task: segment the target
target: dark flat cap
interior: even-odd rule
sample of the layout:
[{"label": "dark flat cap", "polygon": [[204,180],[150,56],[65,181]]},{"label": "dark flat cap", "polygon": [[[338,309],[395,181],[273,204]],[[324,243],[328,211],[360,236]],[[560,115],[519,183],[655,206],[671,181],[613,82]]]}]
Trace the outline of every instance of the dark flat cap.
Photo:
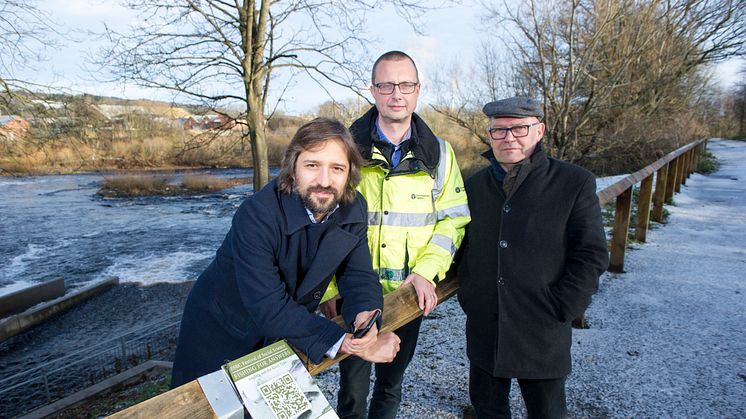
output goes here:
[{"label": "dark flat cap", "polygon": [[529,117],[534,116],[540,118],[544,116],[543,108],[540,102],[531,98],[523,97],[514,97],[486,103],[483,108],[483,112],[489,117]]}]

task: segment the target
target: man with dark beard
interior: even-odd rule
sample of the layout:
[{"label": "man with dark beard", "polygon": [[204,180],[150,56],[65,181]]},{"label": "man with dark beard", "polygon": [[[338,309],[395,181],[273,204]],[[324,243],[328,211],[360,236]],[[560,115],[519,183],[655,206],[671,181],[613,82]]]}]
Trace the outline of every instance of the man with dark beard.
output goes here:
[{"label": "man with dark beard", "polygon": [[337,324],[313,313],[333,275],[346,302],[342,314],[348,324],[362,325],[383,304],[380,284],[372,267],[367,242],[367,206],[355,189],[360,179],[359,169],[362,159],[347,129],[337,121],[318,118],[301,127],[292,140],[284,157],[280,176],[242,203],[234,216],[231,228],[212,262],[199,277],[190,293],[183,316],[172,376],[172,388],[219,369],[222,364],[264,347],[280,339],[285,339],[317,364],[324,356],[333,357],[339,352],[352,354],[374,362],[390,362],[398,352],[399,338],[393,333],[379,334],[375,324],[365,336],[356,339]]}]

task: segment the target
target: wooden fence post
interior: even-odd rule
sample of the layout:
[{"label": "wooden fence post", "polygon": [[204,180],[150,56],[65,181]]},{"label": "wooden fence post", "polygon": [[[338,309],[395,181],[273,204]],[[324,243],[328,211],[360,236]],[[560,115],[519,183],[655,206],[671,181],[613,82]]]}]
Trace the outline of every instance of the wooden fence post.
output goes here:
[{"label": "wooden fence post", "polygon": [[671,202],[671,201],[676,190],[676,182],[678,166],[676,158],[669,163],[667,180],[666,187],[665,202]]},{"label": "wooden fence post", "polygon": [[674,192],[679,194],[681,187],[682,171],[684,171],[684,167],[683,162],[680,155],[674,159],[676,169],[674,179]]},{"label": "wooden fence post", "polygon": [[656,181],[655,192],[653,200],[653,205],[652,220],[662,224],[663,220],[663,206],[665,201],[666,187],[666,183],[669,165],[667,164],[658,169],[656,176]]},{"label": "wooden fence post", "polygon": [[624,260],[630,217],[632,197],[632,185],[616,197],[616,205],[612,238],[610,260],[608,271],[619,273],[624,272]]},{"label": "wooden fence post", "polygon": [[[682,168],[679,174],[679,183],[681,187],[685,184],[685,180],[687,176],[687,170],[686,157],[686,153],[685,153],[678,157],[681,159],[680,163],[682,166]],[[680,193],[680,189],[679,187],[679,191]]]},{"label": "wooden fence post", "polygon": [[687,178],[693,174],[697,169],[697,163],[696,165],[697,157],[697,147],[693,147],[689,152],[689,171],[686,175]]},{"label": "wooden fence post", "polygon": [[650,219],[650,208],[653,185],[653,176],[651,173],[649,176],[642,180],[639,192],[638,201],[637,221],[635,235],[636,240],[642,242],[646,242],[646,235]]}]

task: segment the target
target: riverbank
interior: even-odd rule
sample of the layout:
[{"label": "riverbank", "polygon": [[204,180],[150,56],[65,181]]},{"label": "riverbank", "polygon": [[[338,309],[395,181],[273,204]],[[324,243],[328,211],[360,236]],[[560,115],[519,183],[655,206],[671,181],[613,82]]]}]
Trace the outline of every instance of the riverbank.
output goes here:
[{"label": "riverbank", "polygon": [[251,170],[252,166],[241,166],[237,165],[233,166],[213,165],[207,166],[203,165],[187,166],[182,165],[174,166],[140,167],[132,167],[124,168],[117,166],[101,166],[75,167],[38,166],[18,171],[7,165],[0,165],[0,177],[6,177],[10,178],[15,177],[38,176],[72,175],[109,174],[166,174],[175,172],[186,171],[223,170],[229,169],[240,170]]}]

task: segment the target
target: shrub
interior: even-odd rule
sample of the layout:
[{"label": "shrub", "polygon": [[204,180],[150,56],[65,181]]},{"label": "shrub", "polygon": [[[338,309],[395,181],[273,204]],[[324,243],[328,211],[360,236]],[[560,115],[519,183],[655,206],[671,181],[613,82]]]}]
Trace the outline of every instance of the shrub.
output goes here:
[{"label": "shrub", "polygon": [[181,188],[192,193],[217,191],[241,184],[248,182],[244,179],[233,179],[223,178],[207,175],[186,175],[181,182]]},{"label": "shrub", "polygon": [[97,194],[106,197],[129,197],[144,196],[168,194],[171,188],[171,176],[133,175],[104,177],[102,185]]},{"label": "shrub", "polygon": [[702,154],[697,164],[696,169],[697,173],[707,174],[711,173],[715,171],[719,168],[719,163],[714,155],[708,151]]}]

